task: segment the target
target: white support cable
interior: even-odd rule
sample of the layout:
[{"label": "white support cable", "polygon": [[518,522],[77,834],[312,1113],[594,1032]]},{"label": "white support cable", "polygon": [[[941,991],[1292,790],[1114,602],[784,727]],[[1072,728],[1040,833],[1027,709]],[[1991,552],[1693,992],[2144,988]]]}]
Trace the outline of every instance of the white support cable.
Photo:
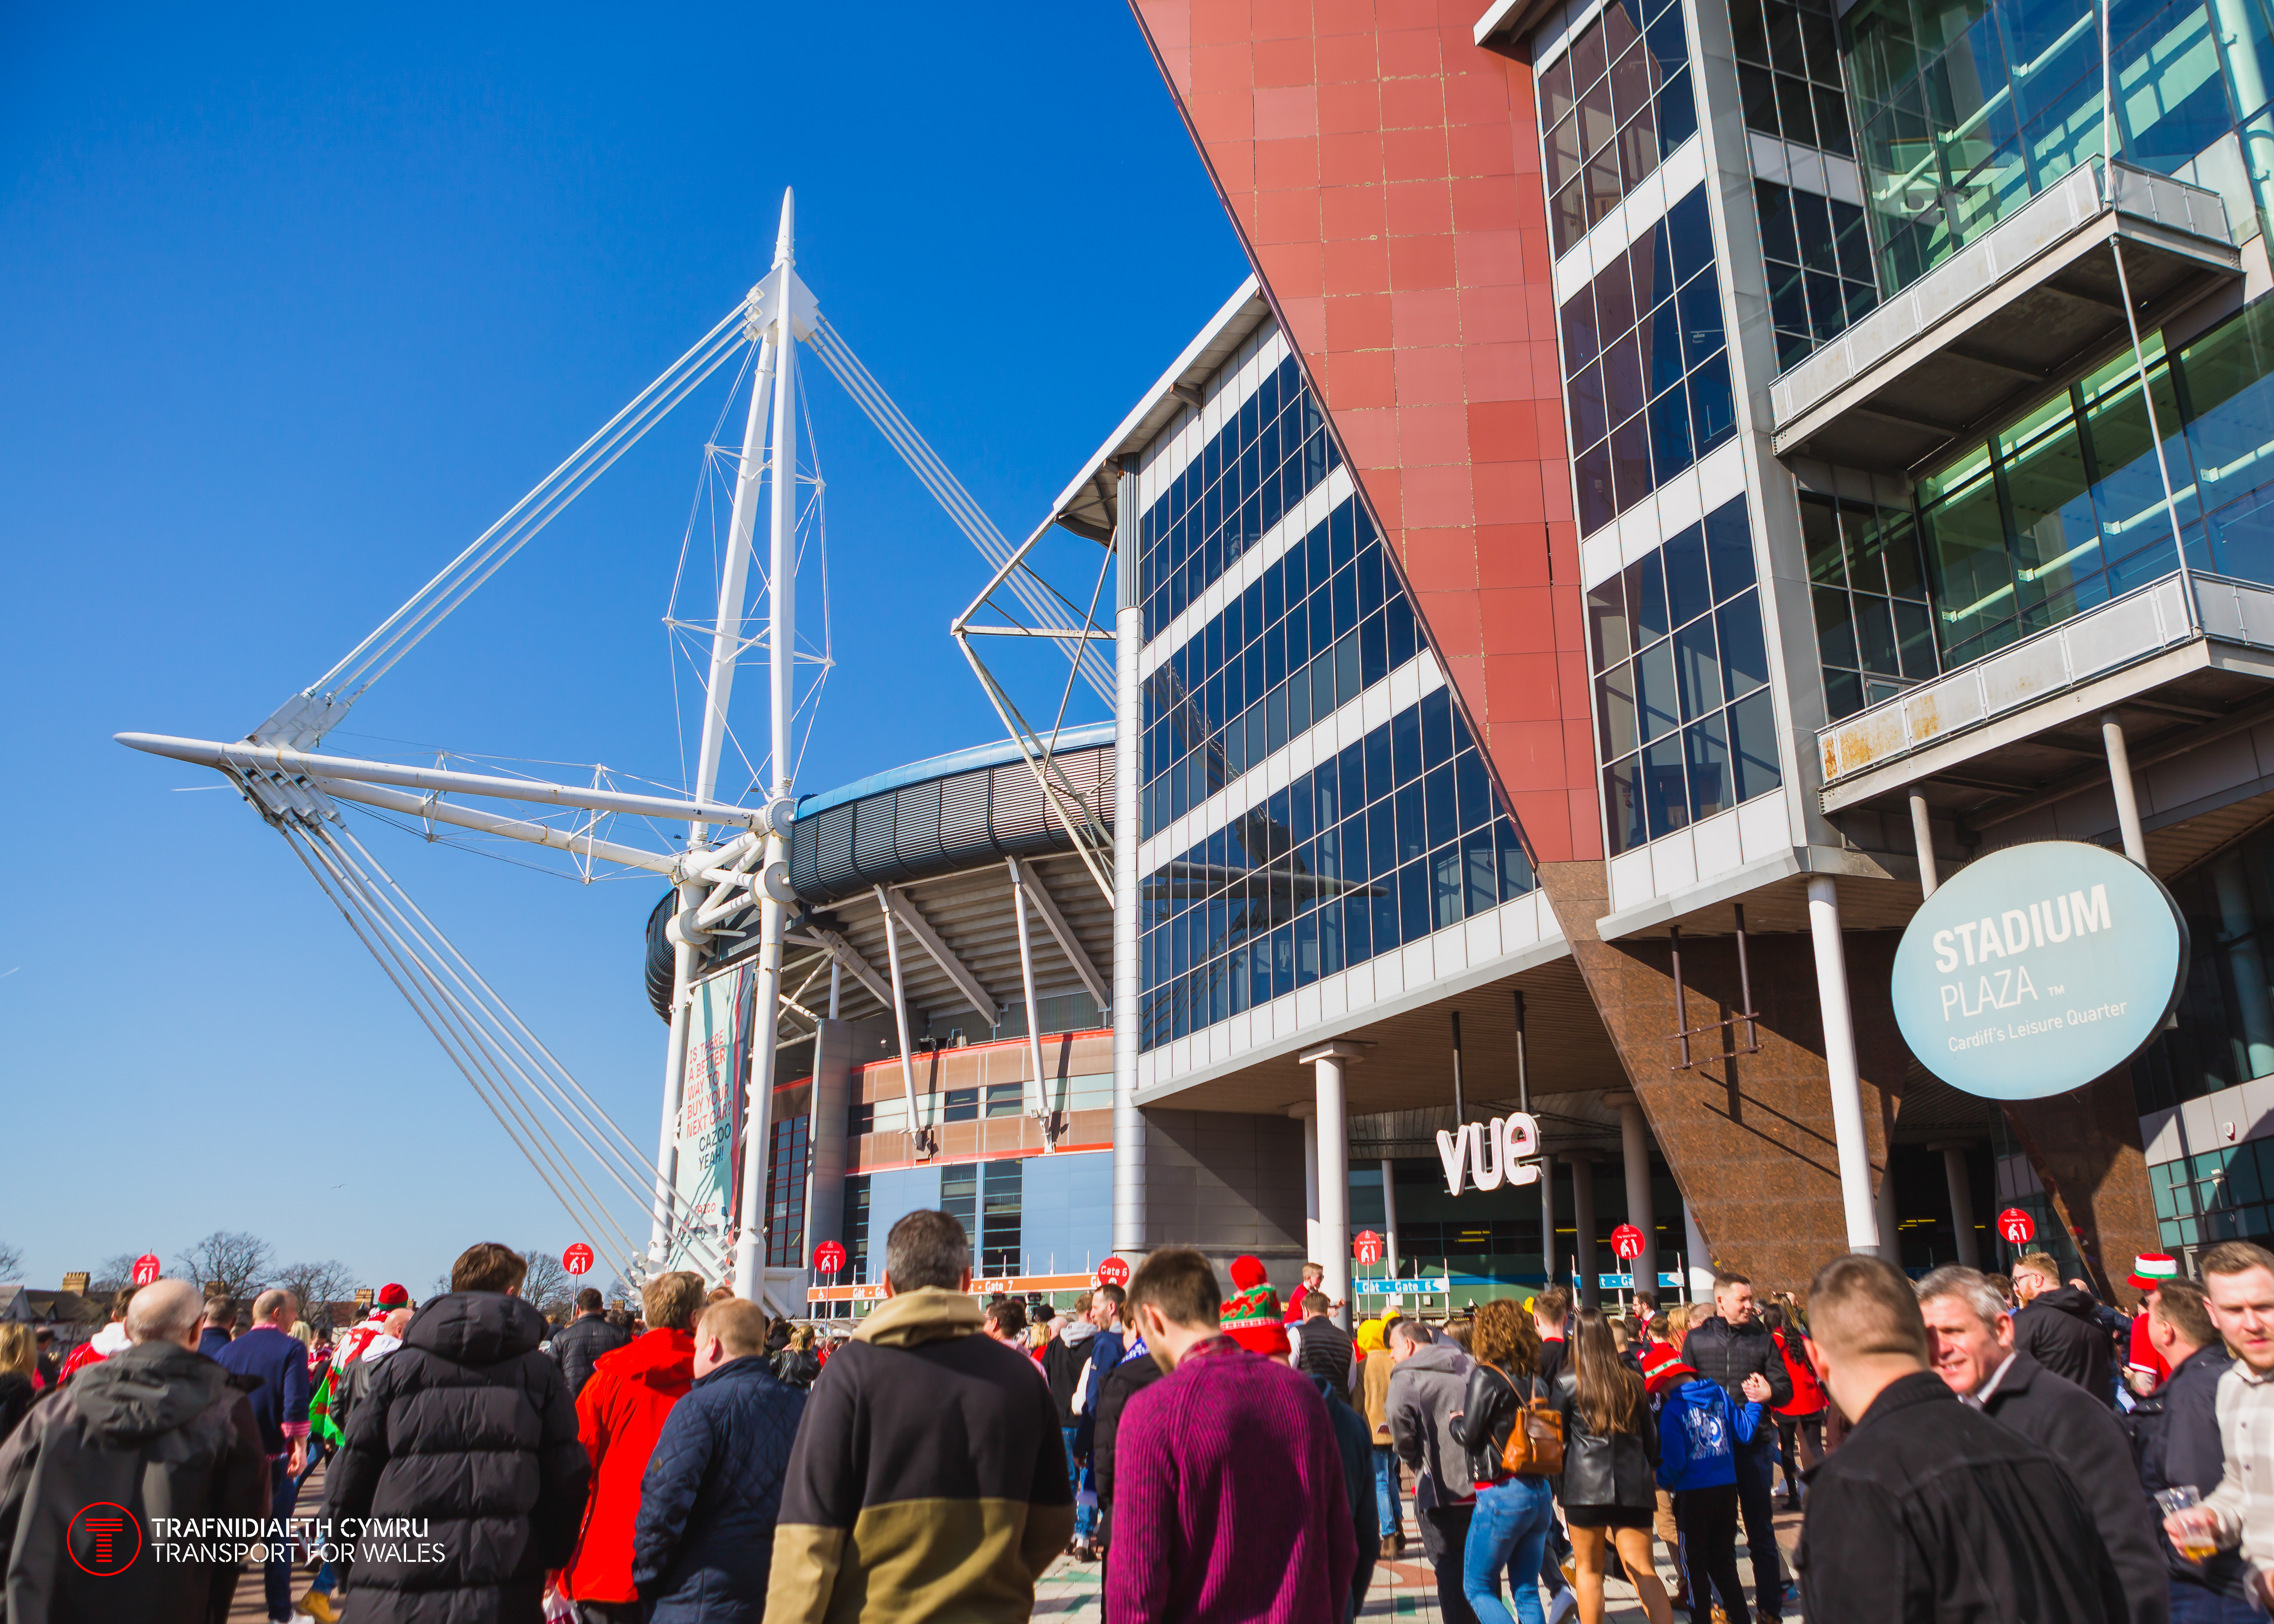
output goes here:
[{"label": "white support cable", "polygon": [[[561,510],[748,340],[740,328],[747,312],[747,302],[739,304],[700,341],[401,606],[398,610],[305,691],[310,695],[338,695],[349,703],[396,661]],[[438,610],[438,603],[456,593],[455,599]]]},{"label": "white support cable", "polygon": [[[343,886],[335,891],[336,876],[328,880],[328,859],[320,870],[310,853],[322,854],[313,841],[286,819],[275,823],[290,847],[403,998],[469,1083],[508,1137],[577,1225],[604,1235],[606,1226],[597,1223],[589,1211],[581,1211],[568,1187],[572,1181],[561,1171],[549,1171],[482,1082],[488,1071],[474,1060],[455,1025],[435,1007],[422,985],[426,979],[365,929],[362,902]],[[490,1078],[501,1098],[510,1100],[510,1092],[499,1078]],[[543,1135],[550,1149],[547,1162],[561,1161],[558,1147]],[[519,1106],[509,1104],[516,1122],[522,1119]],[[302,840],[306,839],[311,851],[302,851]],[[451,1028],[452,1035],[445,1035],[444,1026]],[[531,1125],[541,1132],[541,1123]]]},{"label": "white support cable", "polygon": [[[1015,550],[984,513],[825,319],[817,321],[811,342],[820,357],[955,523],[990,563],[1003,565]],[[1026,578],[1012,573],[1007,584],[1039,623],[1058,629],[1072,629],[1070,617],[1053,600],[1054,595],[1029,572]],[[1075,644],[1070,655],[1094,689],[1110,703],[1113,697],[1113,673],[1087,641]]]},{"label": "white support cable", "polygon": [[[525,1071],[501,1049],[498,1056],[529,1080],[533,1092],[627,1193],[644,1206],[652,1198],[652,1182],[660,1174],[526,1025],[355,837],[343,827],[342,833],[393,894],[380,899],[401,918],[394,899],[397,897],[418,923],[403,922],[440,945],[436,957],[443,970],[473,1001],[506,1043],[519,1053],[534,1072]],[[602,1144],[593,1144],[537,1083],[541,1077]],[[481,990],[477,996],[452,966],[453,959]],[[643,1192],[625,1177],[627,1171],[651,1183]],[[541,1063],[529,1051],[531,1046],[544,1057]],[[568,1097],[571,1089],[584,1102]]]}]

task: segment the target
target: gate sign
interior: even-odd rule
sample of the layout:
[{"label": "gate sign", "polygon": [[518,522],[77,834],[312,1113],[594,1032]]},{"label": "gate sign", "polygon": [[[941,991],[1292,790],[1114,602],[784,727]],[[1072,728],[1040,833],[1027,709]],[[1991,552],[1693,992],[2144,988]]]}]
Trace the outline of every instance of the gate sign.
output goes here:
[{"label": "gate sign", "polygon": [[1631,1261],[1641,1257],[1645,1244],[1645,1237],[1638,1228],[1630,1224],[1621,1224],[1612,1231],[1611,1239],[1614,1252],[1620,1259]]},{"label": "gate sign", "polygon": [[1383,1237],[1376,1231],[1368,1229],[1361,1231],[1353,1237],[1353,1254],[1356,1261],[1361,1264],[1369,1265],[1380,1262],[1383,1255]]},{"label": "gate sign", "polygon": [[2027,1211],[2017,1207],[2010,1207],[1999,1212],[1996,1225],[2002,1238],[2016,1246],[2025,1244],[2033,1238],[2035,1232],[2034,1220]]},{"label": "gate sign", "polygon": [[1126,1260],[1117,1257],[1108,1257],[1098,1265],[1095,1276],[1099,1285],[1126,1288],[1130,1277],[1130,1267]]},{"label": "gate sign", "polygon": [[2006,848],[1969,864],[1922,905],[1896,948],[1892,981],[1893,1006],[1904,1040],[1927,1069],[1961,1091],[1994,1100],[2035,1099],[2070,1092],[2125,1064],[2156,1036],[2181,991],[2188,960],[2189,934],[2172,896],[2154,876],[2120,854],[2079,841],[2040,841]]},{"label": "gate sign", "polygon": [[592,1249],[582,1242],[568,1246],[562,1255],[562,1266],[572,1276],[582,1276],[591,1269],[595,1259]]},{"label": "gate sign", "polygon": [[132,1281],[136,1287],[149,1285],[158,1279],[162,1272],[162,1262],[156,1255],[146,1253],[136,1259],[132,1267]]},{"label": "gate sign", "polygon": [[820,1274],[833,1276],[842,1272],[847,1264],[847,1255],[842,1244],[833,1239],[817,1244],[813,1255],[813,1267]]}]

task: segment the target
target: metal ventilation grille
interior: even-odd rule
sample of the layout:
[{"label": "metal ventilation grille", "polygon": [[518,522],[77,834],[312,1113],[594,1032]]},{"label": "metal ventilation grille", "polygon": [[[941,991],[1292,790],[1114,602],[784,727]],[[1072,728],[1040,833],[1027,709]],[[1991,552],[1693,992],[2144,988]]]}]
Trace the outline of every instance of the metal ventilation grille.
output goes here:
[{"label": "metal ventilation grille", "polygon": [[896,852],[903,864],[918,865],[937,858],[942,851],[942,785],[937,779],[928,784],[908,786],[898,791],[894,820]]},{"label": "metal ventilation grille", "polygon": [[1022,764],[991,769],[992,787],[991,831],[998,845],[1009,842],[1007,849],[1022,852],[1034,838],[1047,835],[1054,825],[1048,810],[1045,794],[1028,767]]},{"label": "metal ventilation grille", "polygon": [[941,782],[940,838],[943,856],[974,863],[985,861],[993,852],[990,821],[990,771],[981,771],[948,778]]}]

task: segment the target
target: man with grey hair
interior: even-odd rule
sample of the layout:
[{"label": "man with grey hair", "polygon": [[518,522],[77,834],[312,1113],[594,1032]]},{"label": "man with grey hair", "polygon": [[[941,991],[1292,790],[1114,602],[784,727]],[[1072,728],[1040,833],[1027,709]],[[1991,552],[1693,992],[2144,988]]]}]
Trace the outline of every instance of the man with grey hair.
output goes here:
[{"label": "man with grey hair", "polygon": [[[222,1368],[251,1381],[253,1412],[272,1470],[272,1517],[287,1522],[296,1515],[300,1473],[305,1463],[311,1394],[306,1346],[287,1329],[297,1317],[298,1303],[291,1291],[275,1287],[260,1293],[252,1304],[252,1327],[215,1357]],[[290,1586],[290,1541],[272,1541],[264,1575],[270,1624],[290,1624],[294,1611]]]},{"label": "man with grey hair", "polygon": [[1466,1451],[1451,1434],[1450,1420],[1462,1410],[1472,1360],[1449,1337],[1439,1338],[1418,1320],[1400,1319],[1390,1326],[1387,1342],[1393,1362],[1384,1407],[1397,1455],[1418,1474],[1414,1501],[1423,1551],[1434,1570],[1441,1615],[1449,1624],[1472,1624],[1475,1615],[1463,1591],[1463,1564],[1469,1524],[1473,1515],[1475,1487]]},{"label": "man with grey hair", "polygon": [[1959,1399],[2034,1442],[2066,1470],[2089,1510],[2123,1588],[2133,1624],[2165,1624],[2171,1617],[2170,1591],[2155,1522],[2139,1486],[2129,1440],[2111,1411],[2080,1385],[2049,1371],[2016,1346],[2013,1318],[1984,1274],[1953,1264],[1931,1272],[1916,1285],[1933,1369]]},{"label": "man with grey hair", "polygon": [[970,1247],[961,1222],[942,1211],[917,1210],[894,1223],[885,1244],[885,1301],[825,1366],[811,1391],[791,1455],[774,1540],[766,1614],[767,1624],[819,1624],[825,1617],[942,1617],[1024,1623],[1035,1611],[1034,1583],[1073,1532],[1073,1499],[1053,1400],[1021,1353],[982,1334],[983,1307],[970,1293]]},{"label": "man with grey hair", "polygon": [[[196,1352],[202,1315],[200,1292],[184,1280],[161,1280],[138,1292],[124,1320],[128,1344],[37,1406],[0,1450],[0,1555],[6,1562],[0,1614],[50,1624],[106,1624],[114,1620],[145,1619],[218,1624],[227,1616],[238,1576],[234,1562],[160,1562],[147,1548],[148,1517],[259,1516],[269,1503],[268,1477],[259,1435],[246,1396],[218,1365]],[[115,1560],[103,1563],[85,1511],[102,1503],[124,1508],[133,1526],[109,1531]],[[121,1566],[115,1556],[131,1547],[136,1553]]]}]

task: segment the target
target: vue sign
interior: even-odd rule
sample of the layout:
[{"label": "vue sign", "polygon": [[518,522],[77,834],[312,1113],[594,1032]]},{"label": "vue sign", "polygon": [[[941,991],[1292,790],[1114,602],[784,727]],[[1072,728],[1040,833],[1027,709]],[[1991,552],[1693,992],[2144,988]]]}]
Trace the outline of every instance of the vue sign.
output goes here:
[{"label": "vue sign", "polygon": [[2188,959],[2187,929],[2170,895],[2155,877],[2119,853],[2081,842],[2044,841],[2007,848],[1971,863],[1931,897],[1914,917],[1895,952],[1892,991],[1897,1022],[1912,1051],[1931,1071],[1965,1093],[1998,1100],[2034,1099],[2069,1092],[2126,1064],[2153,1039],[2180,996]]},{"label": "vue sign", "polygon": [[1456,1131],[1439,1130],[1436,1139],[1450,1195],[1462,1192],[1465,1172],[1472,1178],[1475,1189],[1487,1192],[1502,1185],[1520,1186],[1537,1183],[1540,1170],[1538,1163],[1522,1161],[1539,1154],[1539,1132],[1536,1118],[1529,1113],[1517,1113],[1483,1124],[1464,1124]]}]

